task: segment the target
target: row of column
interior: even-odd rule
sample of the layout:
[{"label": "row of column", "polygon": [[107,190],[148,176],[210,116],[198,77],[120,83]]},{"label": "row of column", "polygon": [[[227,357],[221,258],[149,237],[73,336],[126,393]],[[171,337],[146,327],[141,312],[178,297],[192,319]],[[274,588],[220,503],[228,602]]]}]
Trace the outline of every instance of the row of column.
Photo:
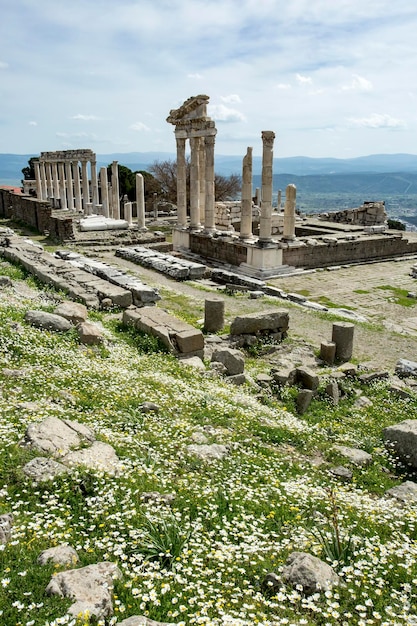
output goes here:
[{"label": "row of column", "polygon": [[[61,209],[75,210],[87,212],[87,205],[92,204],[94,208],[98,203],[98,187],[95,161],[90,161],[91,181],[91,197],[90,194],[90,185],[88,175],[88,160],[76,161],[67,160],[63,161],[48,161],[43,159],[34,162],[37,197],[41,200],[59,200]],[[80,162],[81,164],[81,175],[80,172]]]},{"label": "row of column", "polygon": [[190,138],[190,149],[191,153],[190,164],[190,230],[200,229],[203,223],[205,232],[211,232],[215,230],[215,192],[214,151],[216,129],[212,128],[205,131],[191,131],[191,137],[186,130],[175,130],[177,154],[177,222],[179,227],[186,228],[187,224],[187,196],[186,173],[186,140]]}]

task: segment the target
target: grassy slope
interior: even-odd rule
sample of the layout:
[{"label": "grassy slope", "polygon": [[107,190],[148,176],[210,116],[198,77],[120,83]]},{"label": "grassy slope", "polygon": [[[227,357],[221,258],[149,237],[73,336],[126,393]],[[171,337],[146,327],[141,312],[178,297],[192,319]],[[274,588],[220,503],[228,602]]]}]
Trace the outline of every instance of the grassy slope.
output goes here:
[{"label": "grassy slope", "polygon": [[[51,294],[40,290],[36,299],[15,298],[14,289],[5,287],[6,297],[0,300],[1,445],[0,450],[1,493],[0,513],[12,511],[15,517],[12,541],[1,549],[0,622],[7,625],[51,625],[74,622],[64,617],[68,601],[44,596],[44,590],[55,567],[40,567],[35,560],[43,549],[66,542],[78,550],[82,566],[104,560],[116,561],[124,574],[123,581],[116,584],[115,613],[111,624],[138,613],[153,619],[186,624],[417,624],[417,612],[414,588],[417,581],[416,506],[401,507],[383,496],[385,489],[401,481],[401,471],[381,446],[381,428],[416,414],[417,402],[391,397],[382,383],[366,390],[374,405],[360,410],[354,407],[355,390],[346,382],[344,399],[334,408],[321,392],[306,415],[300,418],[294,415],[294,389],[278,395],[237,388],[179,365],[173,357],[156,351],[148,341],[119,332],[115,322],[108,323],[106,346],[100,349],[80,347],[72,334],[60,336],[28,327],[22,319],[27,308],[52,308]],[[64,478],[34,488],[21,472],[22,465],[36,454],[18,446],[28,424],[51,415],[79,421],[93,427],[99,439],[113,444],[125,466],[120,477],[80,469]],[[280,573],[289,552],[305,550],[326,559],[329,549],[343,584],[332,591],[306,599],[297,591],[284,586],[274,595],[264,593],[261,584],[268,571]],[[354,469],[354,482],[344,486],[330,478],[328,468],[344,461],[331,450],[333,442],[357,446],[373,453],[374,463],[365,470]],[[197,433],[204,433],[208,441],[227,445],[229,452],[224,460],[206,464],[186,451]],[[143,501],[141,493],[148,491],[177,494],[171,508],[161,503]],[[153,401],[161,407],[158,413],[144,413],[139,409],[143,401]],[[22,278],[18,270],[2,262],[0,273]],[[340,531],[340,546],[332,549],[336,523]],[[4,376],[3,368],[18,369],[18,377]],[[259,371],[259,363],[249,358],[247,369]]]}]

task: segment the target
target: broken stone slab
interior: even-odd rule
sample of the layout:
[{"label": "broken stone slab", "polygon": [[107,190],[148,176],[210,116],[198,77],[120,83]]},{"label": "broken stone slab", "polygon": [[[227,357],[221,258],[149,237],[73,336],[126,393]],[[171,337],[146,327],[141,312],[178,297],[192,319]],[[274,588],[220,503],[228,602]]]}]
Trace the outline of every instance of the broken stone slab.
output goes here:
[{"label": "broken stone slab", "polygon": [[199,370],[204,371],[206,370],[205,364],[201,358],[197,356],[187,356],[183,357],[179,357],[179,363],[186,366],[192,367]]},{"label": "broken stone slab", "polygon": [[332,448],[336,451],[342,456],[346,458],[350,461],[355,465],[361,467],[367,466],[372,463],[372,455],[360,449],[341,445],[336,445]]},{"label": "broken stone slab", "polygon": [[73,324],[76,325],[82,322],[85,322],[87,318],[87,307],[79,302],[65,301],[60,304],[55,308],[54,313],[55,314],[65,318]]},{"label": "broken stone slab", "polygon": [[395,373],[400,377],[417,377],[417,362],[405,359],[400,359],[397,363],[395,369]]},{"label": "broken stone slab", "polygon": [[103,335],[100,329],[97,325],[90,322],[85,321],[78,324],[76,328],[79,338],[81,343],[85,345],[95,345],[102,344],[104,339]]},{"label": "broken stone slab", "polygon": [[34,448],[42,452],[48,453],[54,456],[63,456],[69,452],[71,448],[79,447],[85,441],[90,443],[95,440],[95,436],[92,430],[80,423],[68,420],[62,420],[56,417],[51,416],[38,423],[32,423],[28,426],[24,437],[23,444]]},{"label": "broken stone slab", "polygon": [[118,622],[118,626],[176,626],[177,623],[170,623],[155,621],[144,616],[138,616],[134,615],[120,622]]},{"label": "broken stone slab", "polygon": [[365,407],[373,406],[373,402],[368,398],[365,396],[360,396],[355,400],[354,405],[354,407],[360,409],[367,408]]},{"label": "broken stone slab", "polygon": [[338,405],[340,398],[340,390],[338,385],[336,381],[331,381],[326,385],[325,392],[326,394],[330,399],[335,406]]},{"label": "broken stone slab", "polygon": [[341,364],[337,369],[337,371],[343,373],[344,376],[349,377],[355,377],[357,374],[357,366],[349,362],[348,362]]},{"label": "broken stone slab", "polygon": [[92,469],[96,469],[111,473],[118,472],[120,469],[120,461],[113,447],[106,443],[98,441],[94,441],[90,447],[71,451],[61,458],[61,461],[66,465],[70,467],[76,465],[80,465]]},{"label": "broken stone slab", "polygon": [[239,373],[241,374],[230,375],[225,378],[226,382],[230,384],[235,384],[233,385],[239,386],[244,384],[249,381],[248,380],[247,376],[243,373]]},{"label": "broken stone slab", "polygon": [[289,556],[283,569],[282,574],[283,580],[294,587],[301,585],[305,595],[311,595],[318,592],[323,593],[339,583],[339,578],[333,569],[326,563],[317,557],[303,552],[292,552]]},{"label": "broken stone slab", "polygon": [[13,524],[14,519],[12,513],[8,513],[0,515],[0,544],[6,544],[11,538],[11,532]]},{"label": "broken stone slab", "polygon": [[264,331],[286,332],[288,330],[289,322],[289,315],[288,311],[280,310],[264,313],[260,312],[239,316],[236,317],[232,322],[230,329],[230,335],[251,334],[255,334]]},{"label": "broken stone slab", "polygon": [[410,481],[405,481],[405,482],[397,486],[391,488],[387,490],[385,495],[392,497],[398,500],[403,503],[417,503],[417,483]]},{"label": "broken stone slab", "polygon": [[219,362],[226,367],[226,372],[228,376],[232,376],[242,374],[244,370],[245,361],[242,354],[239,350],[231,348],[223,347],[225,348],[216,348],[213,352],[211,360],[214,361]]},{"label": "broken stone slab", "polygon": [[386,445],[390,450],[394,452],[403,464],[408,465],[414,468],[417,468],[417,420],[412,420],[410,419],[388,427],[383,430],[383,438]]},{"label": "broken stone slab", "polygon": [[310,405],[312,400],[314,396],[314,391],[307,389],[301,389],[297,395],[296,400],[296,406],[297,412],[300,416],[305,413]]},{"label": "broken stone slab", "polygon": [[204,337],[201,331],[197,329],[192,328],[175,333],[176,342],[179,348],[179,352],[183,354],[199,352],[204,350]]},{"label": "broken stone slab", "polygon": [[352,481],[353,477],[353,472],[349,469],[343,466],[338,466],[333,468],[332,467],[329,471],[329,472],[332,476],[338,479],[342,482],[346,482],[348,483]]},{"label": "broken stone slab", "polygon": [[59,545],[42,551],[37,560],[40,565],[46,565],[51,562],[54,564],[68,566],[70,565],[75,566],[79,562],[79,558],[77,553],[75,549],[70,546],[66,545]]},{"label": "broken stone slab", "polygon": [[188,454],[195,456],[205,461],[221,460],[228,455],[228,450],[226,446],[221,444],[214,444],[191,444],[187,446],[187,450]]},{"label": "broken stone slab", "polygon": [[296,367],[296,383],[301,385],[305,389],[316,391],[319,386],[319,377],[314,371],[307,367]]},{"label": "broken stone slab", "polygon": [[26,312],[24,319],[27,323],[37,328],[57,332],[66,332],[72,328],[72,324],[62,316],[40,310],[30,310]]},{"label": "broken stone slab", "polygon": [[68,473],[69,469],[65,465],[47,457],[36,457],[24,465],[23,469],[23,473],[35,483],[39,483],[54,479],[57,476]]},{"label": "broken stone slab", "polygon": [[359,382],[363,384],[367,384],[367,385],[373,382],[381,380],[386,380],[388,379],[390,375],[388,371],[375,371],[377,372],[373,372],[362,374],[358,377]]},{"label": "broken stone slab", "polygon": [[103,562],[54,574],[46,589],[46,595],[54,595],[75,600],[74,604],[68,609],[68,613],[73,616],[86,613],[98,619],[106,618],[112,615],[113,611],[112,597],[115,579],[122,579],[122,574],[116,564],[109,562]]}]

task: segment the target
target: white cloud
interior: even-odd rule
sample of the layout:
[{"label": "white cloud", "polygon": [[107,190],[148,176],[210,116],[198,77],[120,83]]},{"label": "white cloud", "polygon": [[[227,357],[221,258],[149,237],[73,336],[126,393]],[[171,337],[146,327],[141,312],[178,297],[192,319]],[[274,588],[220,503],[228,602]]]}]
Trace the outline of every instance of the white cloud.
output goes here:
[{"label": "white cloud", "polygon": [[246,120],[245,116],[242,113],[235,109],[227,107],[221,103],[217,105],[208,105],[209,114],[215,121],[222,122],[230,123],[241,122],[245,122]]},{"label": "white cloud", "polygon": [[29,121],[28,125],[29,124],[31,126],[36,126],[39,124],[35,121]]},{"label": "white cloud", "polygon": [[77,138],[84,138],[95,139],[95,135],[83,132],[74,133],[62,132],[56,132],[56,136],[62,138],[72,138],[70,137]]},{"label": "white cloud", "polygon": [[297,72],[296,77],[297,81],[301,84],[312,84],[312,78],[309,76],[305,76],[298,73]]},{"label": "white cloud", "polygon": [[242,102],[240,96],[237,94],[232,94],[225,96],[221,96],[220,99],[224,102],[228,104],[233,104],[240,103]]},{"label": "white cloud", "polygon": [[291,89],[291,85],[288,83],[278,83],[276,86],[277,89],[283,90],[287,90]]},{"label": "white cloud", "polygon": [[387,114],[382,114],[373,113],[369,117],[365,118],[349,118],[348,120],[353,126],[367,128],[389,128],[405,128],[406,124],[404,120],[398,119],[391,116]]},{"label": "white cloud", "polygon": [[71,116],[71,118],[70,119],[86,121],[94,121],[102,119],[94,115],[76,114],[78,115]]},{"label": "white cloud", "polygon": [[151,129],[145,124],[141,122],[135,122],[135,123],[129,126],[129,128],[135,131],[144,132],[149,132]]},{"label": "white cloud", "polygon": [[5,62],[1,61],[0,62],[0,69],[7,69],[9,66],[9,64]]},{"label": "white cloud", "polygon": [[342,90],[349,91],[349,90],[356,91],[361,91],[368,92],[373,90],[373,86],[372,82],[361,76],[357,74],[354,74],[350,83],[342,86]]},{"label": "white cloud", "polygon": [[187,74],[187,78],[200,80],[204,77],[201,74],[197,73],[189,73],[191,74]]}]

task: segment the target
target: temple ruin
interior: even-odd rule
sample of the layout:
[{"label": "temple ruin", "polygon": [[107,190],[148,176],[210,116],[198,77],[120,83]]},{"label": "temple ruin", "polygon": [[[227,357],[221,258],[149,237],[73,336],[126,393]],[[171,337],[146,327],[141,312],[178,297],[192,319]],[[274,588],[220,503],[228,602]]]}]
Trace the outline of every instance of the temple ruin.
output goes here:
[{"label": "temple ruin", "polygon": [[[228,202],[215,202],[215,142],[217,130],[207,111],[208,95],[198,95],[187,99],[179,108],[170,111],[166,121],[175,127],[177,166],[177,205],[175,214],[166,221],[166,215],[162,217],[164,226],[172,226],[172,244],[165,241],[162,232],[157,237],[147,229],[146,222],[158,223],[158,199],[154,198],[151,218],[145,214],[144,181],[140,173],[136,173],[136,202],[120,198],[118,163],[114,161],[109,168],[103,166],[98,173],[96,153],[88,149],[42,152],[34,163],[36,198],[0,189],[0,217],[9,217],[25,223],[61,242],[136,245],[166,244],[165,251],[173,250],[176,256],[190,257],[212,266],[222,266],[250,277],[264,279],[281,275],[291,271],[388,258],[417,252],[417,243],[402,232],[388,230],[384,202],[367,202],[357,208],[308,216],[299,215],[296,205],[296,187],[290,183],[283,192],[279,191],[277,205],[273,207],[273,156],[275,133],[269,129],[259,133],[262,144],[262,165],[261,188],[253,191],[252,147],[248,147],[242,161],[241,199]],[[187,198],[186,161],[187,141],[190,149],[190,190]]]}]

